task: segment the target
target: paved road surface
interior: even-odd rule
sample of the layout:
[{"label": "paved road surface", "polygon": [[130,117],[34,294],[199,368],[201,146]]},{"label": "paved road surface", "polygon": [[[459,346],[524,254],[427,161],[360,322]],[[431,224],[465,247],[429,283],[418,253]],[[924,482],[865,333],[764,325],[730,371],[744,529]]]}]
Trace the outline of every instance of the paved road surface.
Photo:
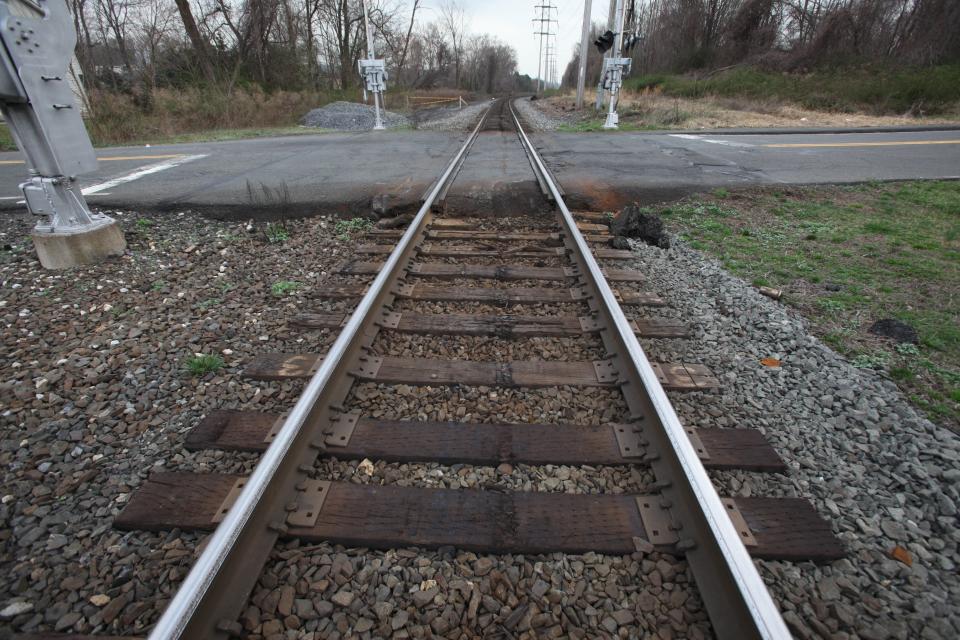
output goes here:
[{"label": "paved road surface", "polygon": [[[324,134],[211,143],[99,149],[100,170],[80,180],[91,204],[100,207],[182,210],[188,208],[243,218],[282,206],[291,216],[320,211],[368,211],[373,194],[387,194],[391,206],[415,204],[466,135],[446,132],[407,131]],[[652,202],[700,190],[762,184],[840,183],[876,180],[960,177],[960,129],[953,131],[823,134],[700,135],[656,133],[537,134],[534,140],[575,205],[610,209],[632,200]],[[483,133],[449,198],[456,203],[528,202],[533,178],[525,158],[507,131]],[[22,209],[17,185],[26,175],[19,153],[0,153],[0,208]]]}]

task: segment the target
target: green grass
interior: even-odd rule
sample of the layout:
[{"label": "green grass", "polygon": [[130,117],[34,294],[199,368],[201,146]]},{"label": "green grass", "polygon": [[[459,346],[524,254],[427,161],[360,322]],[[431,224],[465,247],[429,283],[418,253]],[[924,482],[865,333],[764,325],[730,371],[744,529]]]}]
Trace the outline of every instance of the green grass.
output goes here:
[{"label": "green grass", "polygon": [[626,90],[635,92],[656,87],[666,95],[693,98],[708,96],[737,97],[788,101],[810,109],[825,111],[851,112],[864,110],[872,113],[897,115],[914,112],[930,115],[955,112],[960,98],[960,63],[933,67],[888,69],[873,67],[849,67],[821,70],[807,74],[786,74],[763,71],[747,67],[740,67],[705,78],[660,74],[628,78],[624,85]]},{"label": "green grass", "polygon": [[297,290],[301,287],[301,283],[293,281],[279,281],[271,284],[271,294],[277,297],[282,297]]},{"label": "green grass", "polygon": [[196,354],[187,359],[185,368],[191,375],[200,376],[220,370],[224,365],[224,361],[219,355],[213,354]]},{"label": "green grass", "polygon": [[557,130],[563,132],[571,132],[578,133],[589,132],[644,131],[657,130],[663,127],[651,125],[640,125],[630,122],[621,121],[618,129],[604,129],[603,125],[605,121],[605,117],[600,118],[592,118],[573,123],[562,123]]},{"label": "green grass", "polygon": [[[784,301],[796,307],[810,319],[815,332],[836,350],[848,356],[856,366],[886,372],[931,419],[960,431],[960,262],[960,182],[909,182],[885,184],[874,183],[847,187],[810,187],[776,191],[761,189],[703,196],[660,208],[660,214],[696,248],[716,254],[730,270],[756,285],[784,289]],[[866,332],[875,320],[892,316],[917,328],[920,344],[896,344]]]},{"label": "green grass", "polygon": [[341,240],[347,240],[355,233],[361,233],[370,229],[372,225],[371,221],[365,218],[358,217],[347,220],[338,220],[335,225],[334,230]]},{"label": "green grass", "polygon": [[265,227],[264,232],[269,242],[273,244],[281,244],[290,238],[288,230],[281,223],[270,223]]}]

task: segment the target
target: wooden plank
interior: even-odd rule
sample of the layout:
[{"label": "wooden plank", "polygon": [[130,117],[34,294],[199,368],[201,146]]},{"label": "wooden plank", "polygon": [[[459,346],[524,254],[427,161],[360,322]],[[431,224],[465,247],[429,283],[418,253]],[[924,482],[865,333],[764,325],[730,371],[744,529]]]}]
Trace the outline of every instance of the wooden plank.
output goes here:
[{"label": "wooden plank", "polygon": [[[583,293],[580,289],[515,287],[504,288],[463,287],[416,284],[405,287],[401,286],[395,290],[398,298],[426,301],[482,302],[502,306],[517,304],[535,304],[581,302]],[[363,284],[331,284],[317,289],[317,296],[338,299],[360,298],[365,293],[367,286]],[[613,290],[622,305],[664,306],[665,302],[656,294],[645,292],[619,291]]]},{"label": "wooden plank", "polygon": [[[617,381],[599,378],[593,361],[562,362],[558,361],[517,361],[506,363],[395,357],[387,356],[380,359],[379,367],[375,372],[358,366],[351,372],[357,379],[389,384],[405,384],[429,386],[458,384],[477,386],[522,387],[534,388],[569,385],[574,386],[604,387],[615,386]],[[315,354],[294,354],[268,353],[254,358],[244,371],[244,377],[261,380],[278,380],[311,377],[323,356]],[[664,389],[678,391],[698,390],[720,386],[716,378],[703,374],[695,381],[684,373],[692,365],[682,364],[653,365],[658,374],[668,372],[659,379]]]},{"label": "wooden plank", "polygon": [[[489,424],[442,422],[396,421],[360,418],[348,443],[343,447],[331,442],[327,454],[342,459],[371,459],[392,462],[437,462],[445,464],[481,464],[495,466],[503,462],[532,464],[617,465],[636,463],[638,459],[622,457],[612,425],[588,426],[553,424]],[[266,438],[280,414],[245,411],[215,411],[203,419],[187,436],[184,446],[189,450],[215,449],[262,452],[268,445]],[[761,433],[751,429],[694,429],[704,447],[703,463],[710,469],[741,469],[769,472],[785,472],[787,467]]]},{"label": "wooden plank", "polygon": [[[460,490],[354,484],[347,482],[332,482],[316,523],[310,527],[289,527],[285,536],[311,542],[326,541],[351,547],[388,549],[408,546],[434,548],[445,546],[486,553],[599,553],[623,555],[635,552],[633,538],[648,538],[633,495],[582,495],[561,493]],[[155,473],[135,493],[113,523],[117,528],[129,530],[212,530],[214,515],[239,476],[182,473]],[[828,561],[843,557],[843,547],[806,500],[794,498],[739,498],[734,500],[759,544],[747,548],[755,558]]]},{"label": "wooden plank", "polygon": [[583,211],[572,211],[573,217],[593,222],[597,222],[602,223],[607,222],[612,218],[608,214],[603,212]]},{"label": "wooden plank", "polygon": [[[504,280],[532,280],[563,281],[577,277],[573,270],[562,267],[540,267],[512,264],[493,264],[489,265],[459,264],[421,262],[411,264],[408,270],[408,274],[415,277],[429,277],[441,279],[471,278]],[[375,275],[382,269],[383,263],[350,260],[341,264],[337,269],[337,273],[344,275]],[[641,282],[646,279],[636,271],[617,269],[602,270],[608,281],[631,282]]]},{"label": "wooden plank", "polygon": [[661,384],[665,389],[681,391],[716,388],[720,387],[719,381],[707,367],[698,364],[684,363],[651,363],[654,370]]},{"label": "wooden plank", "polygon": [[430,223],[430,230],[438,230],[442,229],[447,230],[469,230],[478,228],[479,224],[475,222],[470,222],[462,219],[452,218],[434,218]]},{"label": "wooden plank", "polygon": [[[560,239],[560,234],[556,232],[548,233],[535,232],[519,233],[512,233],[483,231],[427,230],[425,233],[428,238],[438,240],[477,240],[501,242],[552,242],[559,245]],[[389,229],[371,229],[366,232],[368,236],[380,238],[400,238],[405,230]]]},{"label": "wooden plank", "polygon": [[609,233],[609,228],[608,224],[588,222],[581,222],[577,221],[577,228],[583,232],[590,232]]},{"label": "wooden plank", "polygon": [[[419,255],[433,257],[495,257],[503,259],[512,257],[537,258],[561,257],[567,254],[565,247],[541,247],[529,246],[512,249],[495,249],[492,245],[484,246],[456,246],[452,247],[442,244],[434,245],[428,242],[419,248]],[[619,260],[633,259],[634,255],[630,250],[622,250],[599,246],[593,249],[596,259]],[[356,253],[370,255],[389,255],[393,250],[395,245],[379,244],[365,244],[357,246]]]},{"label": "wooden plank", "polygon": [[[398,312],[397,325],[383,328],[404,333],[446,335],[470,335],[483,336],[492,335],[507,339],[531,337],[559,337],[598,333],[599,329],[585,331],[578,316],[481,315],[477,314],[421,314],[413,312]],[[638,319],[630,322],[638,336],[665,338],[685,337],[690,334],[688,327],[679,321],[652,319]],[[344,313],[303,313],[288,321],[291,325],[309,329],[337,329],[343,326],[349,315]]]}]

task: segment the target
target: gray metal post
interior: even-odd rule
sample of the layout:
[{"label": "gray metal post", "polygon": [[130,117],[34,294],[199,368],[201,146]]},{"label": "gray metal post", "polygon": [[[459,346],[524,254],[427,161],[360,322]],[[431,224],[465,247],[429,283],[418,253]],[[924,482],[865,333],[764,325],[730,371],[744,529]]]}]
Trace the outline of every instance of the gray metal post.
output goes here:
[{"label": "gray metal post", "polygon": [[576,109],[580,111],[583,107],[587,61],[589,43],[588,41],[591,23],[592,7],[592,0],[585,0],[581,42],[580,47],[580,56],[576,100]]},{"label": "gray metal post", "polygon": [[16,143],[25,156],[30,179],[20,185],[29,212],[42,217],[31,234],[41,262],[45,268],[63,268],[96,261],[123,252],[126,247],[122,232],[116,222],[107,216],[91,213],[75,183],[77,174],[96,170],[97,161],[71,90],[68,73],[76,41],[76,34],[66,3],[61,0],[3,1],[0,6],[0,107]]},{"label": "gray metal post", "polygon": [[[367,45],[367,57],[371,60],[375,58],[375,53],[373,40],[371,36],[366,0],[363,0],[363,5],[365,29]],[[385,128],[381,117],[380,106],[380,93],[377,89],[373,91],[375,111],[375,119],[374,130],[382,130]]]},{"label": "gray metal post", "polygon": [[[609,82],[610,96],[608,113],[603,128],[608,129],[618,129],[618,116],[616,108],[620,84],[622,80],[622,64],[611,64],[609,72]],[[621,56],[623,37],[623,27],[625,3],[621,0],[616,0],[615,19],[614,29],[615,39],[610,61],[619,60]]]}]

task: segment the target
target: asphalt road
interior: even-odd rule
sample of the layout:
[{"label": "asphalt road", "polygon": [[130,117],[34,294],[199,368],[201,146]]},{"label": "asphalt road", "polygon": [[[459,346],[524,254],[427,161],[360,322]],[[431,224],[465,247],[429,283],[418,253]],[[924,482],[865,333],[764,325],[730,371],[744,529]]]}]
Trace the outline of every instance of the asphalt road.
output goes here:
[{"label": "asphalt road", "polygon": [[[334,133],[211,143],[99,149],[100,169],[94,174],[82,176],[79,182],[92,206],[152,210],[200,209],[211,214],[243,218],[281,210],[292,216],[322,211],[361,212],[369,209],[373,195],[385,195],[390,207],[415,205],[466,135],[446,132],[403,131],[399,132]],[[771,184],[847,183],[874,180],[960,178],[960,129],[952,131],[725,135],[652,133],[538,134],[533,139],[574,205],[609,209],[630,201],[652,202],[713,188]],[[529,166],[511,132],[483,132],[449,199],[463,205],[527,206],[533,186]],[[17,184],[27,176],[19,153],[1,153],[0,158],[0,209],[23,209]]]}]

